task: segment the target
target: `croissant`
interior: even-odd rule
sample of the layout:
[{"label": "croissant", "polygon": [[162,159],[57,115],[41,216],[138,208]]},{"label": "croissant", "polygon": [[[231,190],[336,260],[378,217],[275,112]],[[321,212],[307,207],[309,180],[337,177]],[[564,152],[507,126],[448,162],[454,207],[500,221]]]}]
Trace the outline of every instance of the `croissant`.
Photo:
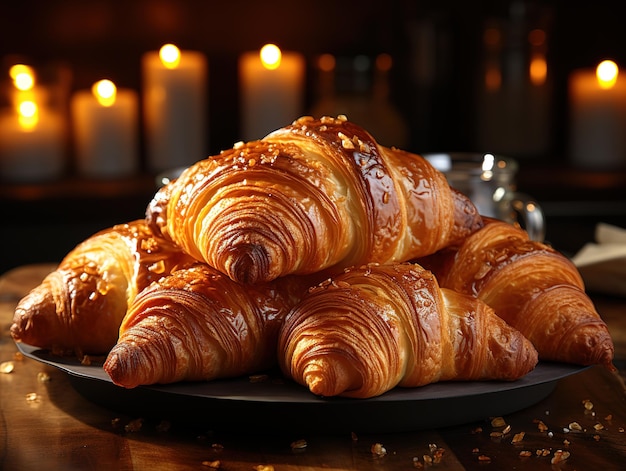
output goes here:
[{"label": "croissant", "polygon": [[482,220],[468,198],[449,187],[445,177],[420,156],[396,149],[382,147],[363,129],[341,116],[337,119],[325,117],[319,120],[305,117],[271,133],[262,140],[236,144],[233,148],[194,164],[178,178],[159,190],[147,208],[146,218],[154,231],[174,241],[190,254],[226,274],[235,281],[251,284],[268,281],[289,274],[306,274],[320,271],[330,267],[341,268],[368,262],[398,262],[429,254],[465,236],[480,227]]},{"label": "croissant", "polygon": [[129,304],[138,292],[155,280],[182,266],[194,263],[193,259],[168,241],[156,238],[142,219],[125,224],[119,224],[101,231],[83,241],[67,254],[56,269],[18,303],[14,315],[11,333],[14,340],[51,350],[58,354],[76,354],[79,358],[85,354],[99,355],[107,353],[117,340],[119,326],[127,310]]},{"label": "croissant", "polygon": [[406,264],[380,265],[371,264],[357,269],[351,269],[311,290],[293,309],[285,319],[278,340],[279,364],[284,375],[307,387],[315,395],[366,398],[378,396],[395,387],[416,387],[445,380],[516,380],[532,370],[537,362],[537,352],[528,340],[493,313],[492,309],[476,298],[440,288],[434,275],[418,265]]},{"label": "croissant", "polygon": [[493,308],[498,315],[508,323],[522,332],[536,346],[540,359],[585,365],[604,364],[611,368],[614,351],[613,343],[606,325],[600,317],[590,299],[585,293],[583,281],[576,267],[564,255],[542,243],[530,240],[524,230],[501,221],[486,218],[485,226],[457,245],[443,250],[433,255],[420,259],[419,263],[434,272],[441,286],[477,296]]},{"label": "croissant", "polygon": [[285,277],[267,284],[245,287],[205,264],[198,265],[179,270],[151,285],[136,297],[121,325],[119,340],[111,350],[104,364],[104,369],[115,384],[128,388],[159,383],[165,384],[181,381],[195,381],[238,376],[262,371],[276,364],[276,345],[279,326],[287,312],[302,296],[309,286],[306,277]]}]

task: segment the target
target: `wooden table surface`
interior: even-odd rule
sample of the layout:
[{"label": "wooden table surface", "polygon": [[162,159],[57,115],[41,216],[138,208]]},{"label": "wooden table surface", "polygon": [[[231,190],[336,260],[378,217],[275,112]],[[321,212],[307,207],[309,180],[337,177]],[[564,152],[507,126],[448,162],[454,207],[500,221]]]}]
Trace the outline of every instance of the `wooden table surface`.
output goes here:
[{"label": "wooden table surface", "polygon": [[[407,470],[416,469],[451,470],[475,469],[488,470],[599,470],[626,469],[626,388],[626,300],[617,298],[594,298],[598,310],[608,323],[616,345],[616,364],[620,372],[612,373],[600,367],[593,367],[561,380],[549,396],[529,408],[501,417],[510,430],[504,435],[494,434],[503,428],[493,427],[489,416],[480,421],[446,428],[406,433],[330,434],[326,435],[297,433],[276,435],[264,433],[264,423],[253,424],[247,433],[226,433],[197,426],[152,421],[130,415],[123,415],[91,402],[76,391],[63,371],[20,356],[8,332],[16,302],[54,267],[47,265],[32,265],[13,270],[0,277],[0,365],[13,364],[13,372],[0,374],[0,469],[5,470],[243,470],[250,471]],[[522,432],[524,436],[518,444],[511,441]],[[383,447],[386,453],[377,453]]]}]

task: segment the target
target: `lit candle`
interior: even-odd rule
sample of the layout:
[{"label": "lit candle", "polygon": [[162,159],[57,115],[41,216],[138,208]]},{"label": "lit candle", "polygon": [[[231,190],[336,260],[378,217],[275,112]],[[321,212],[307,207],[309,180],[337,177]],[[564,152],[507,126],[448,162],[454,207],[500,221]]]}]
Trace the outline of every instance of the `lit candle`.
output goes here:
[{"label": "lit candle", "polygon": [[180,51],[175,45],[167,44],[162,47],[159,52],[147,52],[142,59],[144,110],[148,159],[148,166],[151,171],[160,171],[176,167],[187,166],[206,157],[208,141],[206,92],[208,75],[208,66],[206,58],[200,52],[190,51]]},{"label": "lit candle", "polygon": [[247,141],[261,138],[271,131],[289,124],[300,116],[303,108],[303,88],[305,61],[301,54],[290,52],[282,52],[276,45],[268,44],[263,47],[260,52],[247,52],[240,57],[239,68],[242,106],[241,110],[243,139]]},{"label": "lit candle", "polygon": [[92,90],[83,90],[76,92],[72,98],[71,106],[77,161],[77,168],[80,174],[90,177],[116,177],[129,176],[137,170],[138,162],[138,96],[132,89],[117,89],[114,83],[108,80],[101,80],[93,85]]},{"label": "lit candle", "polygon": [[32,67],[22,64],[17,64],[10,67],[9,74],[13,83],[13,105],[17,107],[21,101],[34,100],[41,98],[35,86],[35,72]]},{"label": "lit candle", "polygon": [[595,70],[577,70],[572,73],[569,80],[570,114],[570,154],[574,164],[578,166],[605,170],[624,166],[626,161],[626,77],[620,76],[618,66],[613,61],[602,61]]},{"label": "lit candle", "polygon": [[[20,65],[10,68],[14,84],[13,107],[2,111],[0,115],[0,176],[5,180],[23,183],[48,180],[60,177],[64,169],[64,124],[60,115],[45,107],[38,99],[43,89],[35,87],[35,75],[29,67]],[[19,74],[14,73],[19,69]]]}]

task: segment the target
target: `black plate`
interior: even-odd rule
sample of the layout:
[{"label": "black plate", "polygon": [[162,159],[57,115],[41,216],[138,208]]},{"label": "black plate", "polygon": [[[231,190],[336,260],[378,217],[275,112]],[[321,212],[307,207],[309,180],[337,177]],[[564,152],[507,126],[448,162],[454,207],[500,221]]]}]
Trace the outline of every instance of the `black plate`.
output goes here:
[{"label": "black plate", "polygon": [[247,377],[206,382],[148,386],[126,389],[114,385],[100,364],[82,365],[74,358],[59,357],[38,348],[18,342],[18,348],[25,356],[67,372],[74,388],[87,399],[104,407],[133,416],[202,424],[215,430],[261,432],[288,432],[299,431],[332,433],[355,432],[400,432],[445,427],[483,420],[489,417],[505,415],[528,407],[547,397],[555,388],[558,380],[582,371],[588,367],[556,363],[539,363],[531,373],[514,382],[444,382],[411,389],[397,388],[381,396],[369,399],[321,398],[310,393],[306,388],[282,379],[279,374],[270,374],[265,381],[256,382]]}]

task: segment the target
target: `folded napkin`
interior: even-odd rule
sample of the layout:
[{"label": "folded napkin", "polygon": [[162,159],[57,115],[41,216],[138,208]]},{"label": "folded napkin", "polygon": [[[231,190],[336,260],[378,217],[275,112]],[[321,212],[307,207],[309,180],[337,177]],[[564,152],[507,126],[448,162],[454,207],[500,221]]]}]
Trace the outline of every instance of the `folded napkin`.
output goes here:
[{"label": "folded napkin", "polygon": [[595,243],[587,243],[572,259],[584,279],[587,290],[600,293],[615,295],[626,296],[626,230],[609,224],[601,223],[596,226],[595,233]]}]

